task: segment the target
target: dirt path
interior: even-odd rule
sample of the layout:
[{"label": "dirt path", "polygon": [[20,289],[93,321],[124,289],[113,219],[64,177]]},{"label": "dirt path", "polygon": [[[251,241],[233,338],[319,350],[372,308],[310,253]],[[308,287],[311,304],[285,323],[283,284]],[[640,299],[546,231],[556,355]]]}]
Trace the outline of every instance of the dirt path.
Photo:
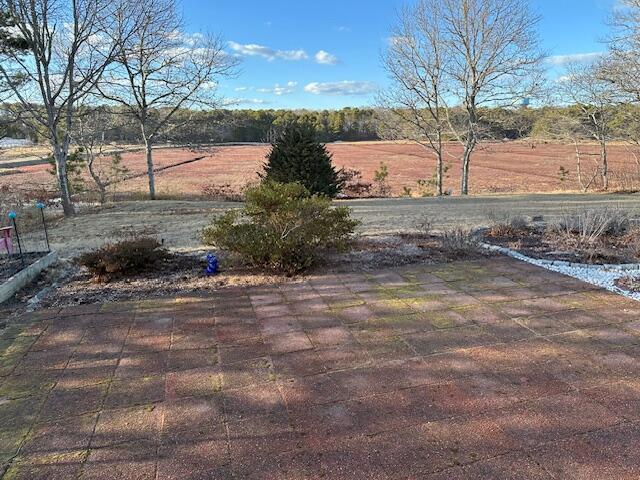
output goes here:
[{"label": "dirt path", "polygon": [[[388,234],[411,230],[425,217],[431,218],[436,229],[457,224],[480,226],[486,224],[489,213],[503,214],[540,215],[550,219],[563,211],[585,207],[594,208],[617,207],[640,214],[640,195],[520,195],[516,196],[495,196],[460,198],[420,199],[383,199],[344,201],[339,203],[351,206],[356,217],[362,221],[361,231],[366,234]],[[139,201],[120,203],[105,209],[98,213],[80,215],[72,219],[62,221],[50,231],[53,247],[66,256],[74,256],[77,252],[120,238],[133,230],[160,236],[168,247],[188,250],[200,247],[199,235],[203,227],[215,216],[228,209],[239,205],[230,203],[194,201]]]}]

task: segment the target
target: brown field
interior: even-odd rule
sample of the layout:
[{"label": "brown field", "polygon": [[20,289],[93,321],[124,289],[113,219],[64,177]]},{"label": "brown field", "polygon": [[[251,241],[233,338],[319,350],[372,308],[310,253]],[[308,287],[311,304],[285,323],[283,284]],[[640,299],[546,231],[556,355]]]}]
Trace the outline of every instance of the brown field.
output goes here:
[{"label": "brown field", "polygon": [[[471,194],[572,192],[579,190],[575,169],[575,158],[573,145],[539,144],[533,146],[524,142],[485,143],[477,149],[471,165]],[[269,146],[252,145],[216,147],[197,150],[182,148],[158,150],[154,155],[157,168],[166,167],[201,156],[206,157],[196,162],[167,169],[157,174],[157,190],[163,198],[196,198],[201,196],[203,187],[228,184],[237,189],[257,179],[257,173]],[[389,185],[394,195],[401,195],[404,187],[411,188],[414,195],[419,196],[420,192],[416,180],[432,178],[436,163],[429,152],[417,145],[382,142],[364,142],[360,143],[337,143],[328,145],[337,166],[360,170],[365,180],[370,181],[382,161],[389,165]],[[610,148],[610,164],[612,190],[636,190],[640,188],[640,171],[632,152],[625,146],[615,145]],[[53,187],[53,178],[47,171],[48,165],[37,165],[2,171],[0,185],[8,184],[22,188]],[[451,145],[448,152],[449,169],[444,187],[455,195],[459,190],[459,145]],[[142,196],[146,190],[146,178],[142,176],[128,181],[118,187],[118,191],[137,198]],[[132,173],[144,173],[146,167],[142,152],[126,153],[122,160]],[[585,156],[583,160],[586,178],[595,170],[594,156]],[[563,182],[559,172],[562,167],[569,171]],[[583,151],[596,152],[596,147],[586,146]]]}]

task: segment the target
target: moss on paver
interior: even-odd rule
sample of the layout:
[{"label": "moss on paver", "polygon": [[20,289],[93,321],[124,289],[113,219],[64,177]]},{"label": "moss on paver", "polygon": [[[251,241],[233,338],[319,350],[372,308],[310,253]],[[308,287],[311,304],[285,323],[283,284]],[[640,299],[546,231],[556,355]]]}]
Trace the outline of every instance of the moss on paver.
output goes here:
[{"label": "moss on paver", "polygon": [[[83,462],[86,458],[88,454],[88,450],[81,450],[81,451],[49,453],[15,458],[3,477],[2,480],[11,480],[37,478],[60,478],[71,479],[76,477]],[[59,473],[55,475],[56,466]]]},{"label": "moss on paver", "polygon": [[361,306],[365,304],[365,301],[355,298],[350,299],[341,299],[334,301],[329,300],[327,302],[332,310],[339,313],[341,311],[351,307]]}]

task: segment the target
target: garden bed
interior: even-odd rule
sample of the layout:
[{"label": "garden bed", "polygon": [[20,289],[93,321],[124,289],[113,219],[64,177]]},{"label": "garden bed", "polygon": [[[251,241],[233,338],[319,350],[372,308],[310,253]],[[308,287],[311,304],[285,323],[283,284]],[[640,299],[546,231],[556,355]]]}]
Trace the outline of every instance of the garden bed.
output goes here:
[{"label": "garden bed", "polygon": [[30,253],[24,254],[24,265],[19,255],[14,255],[9,257],[5,255],[0,258],[0,284],[4,283],[7,280],[12,277],[23,269],[34,263],[48,254],[44,252],[42,253]]},{"label": "garden bed", "polygon": [[[359,271],[375,271],[384,268],[413,264],[438,264],[463,259],[485,258],[493,253],[471,248],[467,253],[457,251],[453,252],[443,246],[438,236],[430,235],[392,236],[362,237],[356,240],[351,251],[347,253],[329,252],[321,258],[320,263],[304,275],[289,277],[244,266],[235,255],[219,253],[221,270],[219,274],[209,277],[204,274],[206,263],[205,257],[209,250],[200,250],[188,253],[173,252],[164,260],[148,271],[123,279],[115,279],[105,283],[98,283],[87,270],[70,263],[67,267],[68,272],[63,280],[39,300],[37,308],[60,307],[117,301],[138,300],[170,296],[211,295],[222,288],[237,286],[255,286],[286,282],[297,282],[314,275]],[[39,293],[33,290],[31,297]],[[23,303],[28,303],[29,299],[25,298]]]},{"label": "garden bed", "polygon": [[640,294],[640,275],[638,276],[625,276],[620,278],[615,281],[615,286],[622,290],[631,294]]},{"label": "garden bed", "polygon": [[41,272],[53,264],[57,259],[57,255],[54,251],[44,254],[35,254],[25,255],[24,266],[19,259],[17,265],[12,264],[12,268],[7,270],[4,277],[0,283],[0,303],[3,303],[10,299],[22,289],[28,285],[41,274]]},{"label": "garden bed", "polygon": [[640,232],[632,230],[622,235],[603,235],[593,244],[588,246],[582,245],[574,238],[555,233],[545,226],[524,226],[512,231],[498,232],[488,229],[483,232],[484,241],[489,244],[515,251],[533,259],[566,262],[576,264],[609,265],[632,264],[640,262],[638,246],[640,242]]}]

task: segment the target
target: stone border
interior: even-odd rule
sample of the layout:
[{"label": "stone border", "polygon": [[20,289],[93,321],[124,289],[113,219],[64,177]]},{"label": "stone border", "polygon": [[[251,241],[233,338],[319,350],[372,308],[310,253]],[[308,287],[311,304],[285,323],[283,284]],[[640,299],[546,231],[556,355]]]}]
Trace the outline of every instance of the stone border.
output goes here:
[{"label": "stone border", "polygon": [[577,263],[559,260],[536,259],[507,248],[483,242],[481,244],[483,248],[510,256],[524,261],[535,260],[538,265],[573,267],[584,269],[624,271],[624,272],[636,270],[640,270],[640,263],[622,264],[591,264]]},{"label": "stone border", "polygon": [[503,254],[522,261],[539,266],[543,268],[576,278],[587,283],[600,287],[620,295],[636,300],[640,301],[640,292],[632,292],[622,289],[615,284],[616,280],[625,276],[629,275],[630,272],[636,272],[640,277],[640,264],[604,265],[598,265],[574,263],[563,261],[554,261],[532,258],[510,249],[489,244],[482,242],[481,246],[487,250]]},{"label": "stone border", "polygon": [[45,269],[57,261],[58,257],[57,252],[50,252],[50,253],[39,259],[14,275],[0,285],[0,304],[10,299],[21,289],[32,281]]}]

